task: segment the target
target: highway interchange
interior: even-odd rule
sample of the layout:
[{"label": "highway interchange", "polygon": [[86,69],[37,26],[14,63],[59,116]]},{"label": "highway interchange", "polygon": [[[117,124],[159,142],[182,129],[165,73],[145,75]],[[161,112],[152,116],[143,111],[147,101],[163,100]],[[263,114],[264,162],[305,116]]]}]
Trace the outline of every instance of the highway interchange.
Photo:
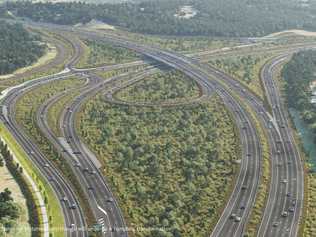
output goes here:
[{"label": "highway interchange", "polygon": [[[197,82],[202,92],[200,99],[204,99],[216,92],[222,99],[225,105],[232,113],[237,126],[242,147],[242,153],[240,171],[235,183],[235,187],[219,219],[212,232],[211,236],[242,236],[245,232],[256,198],[262,172],[262,164],[263,160],[261,142],[253,116],[257,117],[262,127],[266,131],[270,149],[271,175],[271,183],[268,197],[261,224],[257,236],[297,236],[300,219],[302,215],[304,187],[304,179],[303,166],[288,120],[288,116],[282,103],[278,88],[273,79],[273,71],[278,64],[283,62],[291,54],[283,54],[267,64],[262,70],[261,78],[268,98],[269,106],[240,83],[226,74],[199,61],[197,57],[193,58],[154,47],[141,45],[130,40],[107,34],[87,31],[76,28],[52,25],[41,25],[35,24],[35,27],[44,27],[57,32],[67,32],[82,38],[102,40],[123,47],[134,50],[141,54],[158,62],[181,71]],[[74,75],[86,79],[86,83],[80,88],[72,89],[80,91],[76,97],[63,111],[60,121],[60,129],[63,137],[57,137],[48,126],[47,119],[48,108],[68,92],[63,92],[48,99],[37,111],[37,122],[42,132],[69,164],[76,177],[82,185],[95,219],[102,227],[104,236],[128,236],[127,226],[115,197],[108,186],[105,178],[99,171],[100,164],[94,155],[80,140],[75,128],[75,116],[80,107],[84,102],[98,93],[104,91],[105,97],[116,103],[111,95],[117,90],[133,82],[143,79],[153,71],[152,67],[146,67],[141,70],[124,73],[106,80],[100,78],[92,72],[99,70],[110,71],[114,69],[146,65],[143,61],[139,61],[126,64],[87,69],[76,69],[75,66],[82,54],[82,49],[77,41],[68,40],[73,48],[73,55],[65,66],[65,70],[61,73],[33,80],[16,87],[3,93],[1,104],[3,109],[1,118],[9,130],[26,151],[34,164],[49,181],[61,203],[67,227],[75,226],[77,228],[68,228],[67,236],[87,236],[86,228],[87,224],[79,202],[73,189],[54,166],[26,135],[15,120],[15,102],[28,91],[47,83],[68,78]],[[141,107],[146,104],[136,104]],[[303,46],[297,46],[298,50]],[[71,207],[74,203],[76,208]]]}]

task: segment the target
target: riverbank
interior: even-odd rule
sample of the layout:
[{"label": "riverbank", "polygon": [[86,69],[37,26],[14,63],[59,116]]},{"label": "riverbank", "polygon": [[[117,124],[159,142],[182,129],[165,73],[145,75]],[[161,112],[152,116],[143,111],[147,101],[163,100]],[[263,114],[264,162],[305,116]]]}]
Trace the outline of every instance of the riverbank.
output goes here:
[{"label": "riverbank", "polygon": [[309,126],[301,117],[298,111],[294,109],[289,109],[290,114],[293,122],[298,133],[301,139],[304,150],[305,154],[306,152],[306,157],[308,157],[308,163],[310,164],[310,168],[312,172],[316,172],[316,153],[315,136]]}]

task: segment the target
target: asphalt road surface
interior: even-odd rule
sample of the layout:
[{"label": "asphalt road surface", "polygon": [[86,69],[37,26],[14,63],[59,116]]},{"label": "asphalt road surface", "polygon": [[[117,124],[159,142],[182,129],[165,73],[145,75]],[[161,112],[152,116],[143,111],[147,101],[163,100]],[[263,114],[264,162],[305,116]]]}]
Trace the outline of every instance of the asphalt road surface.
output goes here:
[{"label": "asphalt road surface", "polygon": [[[301,162],[293,137],[291,129],[287,120],[288,116],[282,104],[278,90],[272,79],[272,71],[275,65],[284,59],[277,58],[270,66],[266,66],[263,71],[262,76],[272,112],[264,106],[262,101],[245,87],[223,72],[201,63],[196,60],[174,52],[162,50],[156,47],[145,46],[114,35],[107,35],[102,33],[86,31],[79,28],[75,28],[45,24],[46,28],[53,30],[70,32],[84,38],[101,40],[134,50],[160,63],[179,70],[186,74],[208,91],[216,91],[233,114],[239,130],[242,147],[242,156],[240,172],[234,189],[228,202],[211,236],[243,236],[256,198],[262,170],[262,151],[259,137],[256,131],[252,115],[245,107],[245,102],[260,121],[262,127],[266,130],[269,144],[272,175],[268,200],[261,225],[258,234],[260,236],[296,236],[299,222],[302,213],[303,197],[303,170]],[[99,181],[95,184],[98,189],[92,193],[95,198],[104,204],[104,194],[107,198],[113,196],[111,202],[115,208],[111,209],[106,205],[103,210],[109,216],[107,211],[112,214],[108,221],[108,226],[115,226],[111,233],[119,233],[115,230],[124,225],[124,219],[119,212],[115,214],[114,210],[119,210],[118,206],[113,195],[107,187],[105,179],[100,173],[92,155],[80,140],[76,133],[74,125],[74,115],[85,100],[98,91],[100,86],[97,82],[96,87],[92,87],[83,94],[79,95],[69,109],[63,113],[63,135],[66,140],[70,139],[70,147],[76,154],[78,160],[87,163],[80,164],[87,168],[83,181],[92,182],[90,176],[97,177]],[[13,133],[17,133],[17,127],[11,119],[14,111],[9,109],[7,121]],[[66,67],[71,71],[79,70],[72,68],[78,60],[79,56],[73,59]],[[43,159],[42,155],[36,150],[37,159]],[[75,44],[74,49],[80,53],[80,46]],[[74,217],[80,226],[80,215]],[[16,136],[23,145],[23,139]],[[91,157],[85,161],[84,157]]]}]

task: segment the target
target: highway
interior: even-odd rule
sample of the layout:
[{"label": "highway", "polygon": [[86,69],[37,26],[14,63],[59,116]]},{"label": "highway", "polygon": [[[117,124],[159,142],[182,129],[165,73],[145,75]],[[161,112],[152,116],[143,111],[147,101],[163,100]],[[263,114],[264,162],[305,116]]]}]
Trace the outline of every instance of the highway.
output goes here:
[{"label": "highway", "polygon": [[[16,81],[20,79],[25,79],[31,77],[32,77],[36,74],[44,73],[51,69],[52,68],[54,68],[58,66],[62,66],[65,60],[69,60],[72,65],[73,63],[74,58],[79,57],[77,56],[79,55],[74,52],[69,52],[65,46],[64,43],[62,43],[60,39],[54,38],[44,37],[45,41],[49,42],[48,43],[56,48],[56,57],[46,63],[42,65],[37,66],[23,72],[19,73],[17,73],[7,78],[3,78],[0,82],[1,85],[6,85],[6,84],[10,85],[10,83]],[[75,55],[71,56],[73,55],[71,54],[77,54]]]},{"label": "highway", "polygon": [[[222,216],[225,221],[220,221],[224,224],[218,232],[221,236],[223,230],[228,236],[232,233],[243,233],[254,203],[260,179],[262,157],[259,139],[257,133],[254,134],[255,130],[252,120],[249,115],[235,99],[224,87],[220,94],[225,102],[235,103],[232,113],[239,113],[234,116],[243,116],[239,121],[248,121],[242,126],[239,124],[240,131],[247,132],[247,134],[241,135],[241,139],[249,139],[249,141],[242,143],[246,145],[243,147],[242,168],[237,180],[237,184],[241,184],[245,183],[249,186],[245,189],[242,189],[241,186],[237,185],[236,186]],[[210,87],[223,87],[220,83],[216,82],[194,64],[193,64],[191,59],[169,52],[165,52],[159,49],[142,46],[124,40],[88,32],[80,32],[80,36],[101,40],[113,43],[122,47],[126,47],[134,50],[151,58],[183,72],[195,80],[200,84]],[[237,214],[242,214],[241,221],[235,221],[229,217],[234,211]],[[245,207],[241,209],[242,205]]]},{"label": "highway", "polygon": [[[234,193],[229,203],[233,208],[234,214],[242,218],[249,218],[250,211],[255,198],[260,178],[261,164],[262,160],[260,158],[262,155],[258,135],[256,132],[252,119],[246,111],[235,98],[230,95],[226,90],[219,90],[218,92],[223,99],[225,104],[232,112],[238,126],[242,145],[242,159],[240,171],[235,188]],[[238,222],[231,218],[232,210],[228,210],[223,217],[227,220],[227,224],[221,227],[222,231],[228,231],[229,235],[233,234],[240,226],[243,226],[242,222]],[[205,81],[201,75],[197,74],[192,74],[187,70],[187,74],[192,77],[193,76],[199,85],[205,89],[202,90],[209,93],[214,90],[214,84],[209,81]],[[235,228],[230,228],[227,230],[227,226],[232,226]],[[122,84],[120,88],[125,87]]]},{"label": "highway", "polygon": [[[97,173],[93,174],[98,170],[87,158],[73,154],[78,152],[78,150],[74,150],[69,147],[73,139],[71,139],[67,136],[61,137],[57,137],[51,130],[48,125],[47,118],[47,113],[50,106],[51,106],[62,97],[66,95],[69,92],[63,92],[54,96],[41,105],[37,112],[37,122],[39,127],[45,135],[51,142],[60,155],[67,161],[72,169],[72,171],[76,176],[85,192],[87,201],[89,202],[89,206],[95,217],[100,222],[106,222],[111,215],[106,214],[110,211],[105,211],[104,205],[106,205],[108,200],[111,196],[106,192],[107,190],[99,186],[100,182],[102,185],[102,177]],[[104,82],[99,78],[89,76],[89,82],[84,87],[80,89],[80,97],[104,85]],[[121,235],[113,234],[114,230],[109,227],[113,226],[109,224],[103,230],[105,236],[125,236]],[[101,194],[104,198],[101,203],[97,198],[101,193],[95,190],[105,190]],[[62,114],[66,115],[70,113],[71,109],[69,106],[67,111]],[[115,80],[117,78],[111,78],[111,80]],[[89,166],[88,170],[85,169]]]},{"label": "highway", "polygon": [[[283,144],[288,138],[288,128],[285,133],[281,130],[276,118],[274,118],[263,105],[262,101],[251,93],[239,83],[225,74],[215,69],[208,66],[202,65],[194,60],[181,55],[168,52],[154,48],[139,46],[135,43],[120,39],[113,39],[113,36],[108,37],[104,36],[105,40],[121,46],[129,48],[141,53],[158,61],[164,63],[185,73],[194,79],[212,83],[217,82],[216,85],[226,91],[224,84],[229,87],[248,103],[256,114],[260,119],[262,125],[268,133],[271,156],[281,153],[283,154],[282,159],[283,163],[288,163],[294,160],[294,164],[299,164],[300,160],[296,158],[293,153],[296,149],[295,144],[291,142],[287,143],[287,152],[282,152],[281,148],[279,143]],[[222,217],[213,232],[212,236],[243,236],[245,226],[248,221],[249,215],[245,215],[245,218],[237,224],[232,224],[225,212],[236,212],[236,208],[229,202],[223,213]],[[274,214],[274,218],[278,221],[278,225],[281,230],[280,234],[296,236],[296,231],[292,232],[291,229],[297,229],[299,219],[301,215],[301,206],[297,204],[292,214],[297,221],[293,222],[290,232],[286,229],[287,218],[282,218],[281,215],[284,210],[280,213]],[[288,176],[293,178],[300,174],[299,166],[293,165],[293,169],[280,165],[279,177],[287,179]],[[293,182],[289,182],[284,186],[284,181],[274,184],[275,188],[279,190],[276,193],[281,196],[287,196],[286,189],[293,190],[294,197],[298,193]],[[244,212],[249,213],[247,208],[251,209],[254,203],[256,192],[252,195],[245,194],[240,196],[245,196],[249,204]],[[255,183],[254,189],[257,189],[260,178],[258,175],[248,182]],[[236,198],[236,189],[232,194],[233,200],[239,204],[239,206],[243,205],[241,201],[237,201],[245,198]],[[286,200],[280,200],[279,205],[286,205]],[[265,235],[260,227],[259,235]],[[260,171],[260,165],[255,169]],[[268,228],[274,228],[271,224]],[[274,210],[269,209],[270,212]],[[278,96],[276,94],[272,96]]]},{"label": "highway", "polygon": [[[52,75],[34,79],[13,87],[7,89],[3,91],[1,96],[2,114],[1,118],[17,140],[29,155],[34,156],[34,165],[39,168],[43,175],[50,182],[62,206],[67,230],[67,236],[87,236],[87,227],[84,215],[77,198],[71,187],[55,167],[39,150],[33,142],[25,134],[23,130],[15,121],[15,102],[27,92],[37,87],[50,82],[69,78],[76,70],[71,69],[78,61],[82,52],[81,45],[77,41],[72,44],[73,54],[69,61],[65,64],[65,71]],[[96,219],[101,226],[104,236],[127,236],[126,227],[125,223],[119,208],[113,195],[108,188],[104,178],[100,173],[96,164],[96,159],[91,152],[85,156],[80,156],[82,165],[74,162],[74,151],[72,149],[68,154],[69,161],[72,161],[71,167],[75,167],[77,177],[81,183],[85,184],[87,199]],[[95,75],[88,75],[83,71],[77,70],[78,76],[88,76],[89,82],[83,89],[83,91],[72,106],[76,106],[80,105],[85,97],[89,98],[104,87],[103,86],[112,81],[129,75],[125,74],[103,81]],[[56,143],[51,135],[50,131],[46,130],[46,134],[52,143],[61,147],[64,143],[58,138]],[[137,65],[133,63],[128,65],[117,66],[102,68],[102,70],[112,70],[118,68],[129,68]],[[37,120],[39,125],[48,125],[41,120],[45,114],[37,113]],[[70,114],[71,109],[64,112],[65,118],[74,118]],[[85,155],[88,150],[84,147],[85,150],[80,153]],[[69,147],[62,146],[62,152]],[[143,75],[139,75],[142,79],[146,74]],[[83,149],[80,143],[79,149]],[[64,141],[68,138],[66,134]],[[87,157],[92,159],[87,161]],[[58,99],[53,97],[52,100]],[[78,166],[82,166],[83,170]]]},{"label": "highway", "polygon": [[[280,167],[276,163],[282,159],[282,155],[288,158],[280,165],[287,168],[272,168],[271,189],[260,229],[260,236],[296,236],[298,231],[298,226],[302,213],[304,198],[304,173],[302,161],[298,151],[288,119],[289,117],[287,111],[284,107],[278,87],[273,78],[276,67],[283,63],[289,57],[288,53],[287,55],[282,55],[275,58],[264,66],[261,73],[261,76],[273,114],[273,115],[279,126],[282,137],[282,146],[280,147],[281,157],[274,157],[272,161],[273,166]],[[287,213],[288,217],[284,217],[281,224],[278,217],[285,212]],[[283,182],[283,189],[273,192],[272,189],[276,190],[281,187],[272,187]],[[274,223],[275,227],[271,228]]]},{"label": "highway", "polygon": [[[60,204],[63,211],[65,222],[65,230],[60,230],[65,232],[67,236],[76,237],[87,236],[87,226],[85,218],[75,193],[67,181],[50,160],[49,161],[18,124],[15,119],[15,105],[18,99],[22,97],[26,93],[31,90],[46,83],[49,83],[53,81],[65,79],[73,75],[68,68],[62,72],[51,75],[33,79],[16,86],[11,87],[1,92],[1,119],[12,134],[21,145],[28,155],[36,168],[40,171],[52,188]],[[63,45],[56,39],[50,41],[55,44],[58,53],[55,59],[47,64],[10,78],[6,79],[1,82],[10,81],[32,75],[34,73],[39,72],[60,64],[67,58],[69,57],[68,66],[74,65],[80,57],[82,50],[79,49],[78,44],[73,45],[74,49],[70,58],[65,52],[68,52]]]},{"label": "highway", "polygon": [[[31,160],[54,190],[57,198],[59,200],[67,199],[67,201],[60,201],[60,204],[64,213],[67,235],[68,236],[76,237],[86,236],[86,223],[75,194],[70,186],[63,176],[54,166],[52,162],[45,157],[45,156],[25,133],[15,120],[15,107],[16,101],[28,91],[32,90],[35,86],[41,85],[45,82],[50,82],[54,79],[49,78],[44,81],[38,81],[17,89],[11,90],[1,102],[2,109],[1,120],[4,121],[5,125],[22,147],[27,153]],[[64,79],[65,75],[60,77],[56,77],[54,80]],[[70,226],[74,223],[75,228]],[[72,209],[73,204],[76,208]]]},{"label": "highway", "polygon": [[[162,50],[156,47],[144,46],[116,36],[93,32],[89,32],[76,28],[50,25],[51,30],[68,31],[85,38],[101,40],[123,47],[134,50],[158,62],[181,71],[193,79],[207,91],[214,91],[220,95],[226,106],[232,112],[239,130],[242,149],[242,156],[240,172],[237,178],[235,187],[218,222],[211,235],[212,237],[219,236],[243,236],[255,201],[262,172],[262,150],[259,137],[254,124],[252,115],[244,108],[246,103],[260,122],[267,135],[269,144],[272,175],[269,195],[262,222],[258,231],[258,236],[296,236],[302,211],[304,189],[302,164],[295,144],[291,129],[287,120],[288,116],[282,105],[279,92],[272,79],[272,73],[274,66],[284,59],[278,58],[269,66],[265,67],[262,73],[262,77],[270,105],[273,110],[271,115],[269,108],[265,108],[262,101],[238,82],[223,72],[178,53]],[[103,89],[97,82],[93,87],[79,95],[76,99],[63,114],[62,132],[65,139],[70,138],[70,146],[72,150],[77,152],[76,157],[91,173],[82,178],[85,182],[94,179],[86,178],[92,175],[98,177],[95,184],[98,190],[92,196],[104,204],[104,195],[111,198],[114,207],[109,209],[107,204],[102,208],[106,213],[110,210],[111,216],[108,220],[107,226],[114,226],[114,230],[124,226],[124,220],[120,212],[112,212],[119,209],[114,196],[107,187],[105,178],[99,173],[95,158],[80,140],[76,133],[74,122],[76,113],[84,101]],[[12,132],[19,133],[16,125],[12,119],[13,112],[11,104],[17,95],[10,92],[4,101],[9,101],[5,105],[9,108],[7,116],[8,124]],[[67,64],[66,68],[74,73],[77,69],[72,68],[79,58],[75,58],[72,63]],[[80,51],[79,46],[74,44],[75,50]],[[41,122],[44,128],[45,122],[39,118],[39,123]],[[286,217],[281,216],[284,211],[288,212]],[[41,154],[36,151],[36,155],[42,159]],[[81,215],[73,216],[76,220]],[[99,81],[93,79],[90,83]],[[76,223],[81,224],[79,218]],[[20,143],[26,142],[20,139]]]},{"label": "highway", "polygon": [[[241,134],[242,148],[242,158],[240,174],[237,179],[235,188],[220,221],[225,225],[217,225],[216,233],[220,236],[238,236],[243,233],[254,203],[260,179],[262,157],[259,138],[251,117],[235,98],[219,83],[212,78],[197,66],[193,64],[193,60],[180,55],[154,48],[140,46],[135,43],[127,42],[121,39],[114,39],[111,37],[97,35],[88,35],[95,39],[104,40],[136,51],[159,62],[181,71],[196,81],[200,84],[212,89],[216,88],[215,90],[220,94],[225,104],[233,113]],[[230,216],[233,214],[240,215],[240,221],[236,221]],[[246,186],[245,190],[242,186]]]},{"label": "highway", "polygon": [[[67,232],[67,236],[87,236],[87,228],[84,215],[76,196],[71,187],[68,183],[54,166],[27,136],[15,120],[15,107],[16,101],[26,93],[42,85],[53,81],[66,79],[73,74],[68,74],[62,76],[48,77],[44,79],[37,80],[26,83],[23,87],[19,87],[8,92],[2,101],[2,106],[3,110],[1,119],[5,121],[5,125],[30,156],[35,165],[48,180],[60,201],[64,214]],[[94,212],[96,218],[103,227],[103,232],[104,236],[126,236],[125,230],[126,228],[124,220],[113,196],[107,187],[103,177],[99,172],[98,167],[89,160],[84,156],[80,156],[80,166],[74,158],[74,150],[65,152],[66,147],[62,143],[60,138],[53,137],[53,133],[49,130],[45,130],[42,126],[47,127],[47,121],[42,121],[47,115],[40,110],[44,109],[47,113],[47,108],[44,103],[40,108],[37,114],[37,120],[39,125],[51,142],[55,145],[59,145],[59,153],[68,155],[68,160],[77,172],[74,172],[85,187],[87,192],[87,199]],[[74,106],[76,106],[82,102],[81,98],[91,96],[103,89],[103,86],[115,79],[128,76],[124,75],[111,78],[105,81],[99,78],[93,76],[89,76],[89,82],[82,88],[82,92],[75,101]],[[71,110],[67,110],[64,114],[68,116]],[[53,97],[48,100],[54,101],[58,98]],[[63,91],[58,97],[68,92]],[[65,134],[65,140],[69,138]],[[83,171],[87,167],[91,169]],[[75,226],[70,228],[71,224]]]},{"label": "highway", "polygon": [[[39,109],[37,113],[37,120],[40,128],[55,147],[64,158],[69,161],[74,173],[82,184],[91,208],[97,221],[101,225],[104,236],[127,236],[127,228],[122,214],[114,196],[107,184],[106,180],[100,171],[101,165],[97,159],[93,154],[80,140],[75,129],[75,115],[83,102],[92,97],[100,91],[105,89],[123,79],[129,78],[129,74],[124,74],[105,80],[93,74],[89,74],[90,81],[90,85],[85,87],[64,110],[60,119],[60,127],[63,137],[57,137],[51,130],[48,125],[47,118],[48,109],[61,97],[65,95],[65,93],[58,94],[45,102]],[[135,78],[141,79],[148,75],[147,71],[135,74]]]},{"label": "highway", "polygon": [[[205,101],[210,98],[209,97],[213,95],[213,91],[209,88],[198,84],[196,85],[198,86],[200,91],[199,96],[191,98],[186,98],[182,100],[177,101],[155,102],[145,102],[127,101],[117,98],[115,95],[118,91],[128,87],[139,81],[145,79],[143,78],[139,78],[135,77],[137,78],[132,78],[128,80],[124,80],[121,84],[105,92],[104,95],[105,101],[121,105],[125,105],[141,107],[167,107],[182,106],[196,104],[203,102],[201,101]],[[155,74],[158,70],[154,67],[150,72],[150,74]],[[148,75],[149,77],[149,72]]]}]

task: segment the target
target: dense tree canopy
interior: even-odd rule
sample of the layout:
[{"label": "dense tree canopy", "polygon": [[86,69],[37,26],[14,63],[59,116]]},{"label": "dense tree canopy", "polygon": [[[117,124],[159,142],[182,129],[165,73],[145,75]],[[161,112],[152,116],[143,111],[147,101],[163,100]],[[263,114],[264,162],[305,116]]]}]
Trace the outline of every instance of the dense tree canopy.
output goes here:
[{"label": "dense tree canopy", "polygon": [[13,198],[11,196],[11,191],[7,188],[2,192],[0,192],[0,227],[5,226],[3,227],[8,228],[12,227],[13,224],[15,219],[19,218],[20,212],[20,210],[17,204],[13,202]]},{"label": "dense tree canopy", "polygon": [[169,102],[178,102],[199,97],[200,93],[199,87],[197,86],[196,82],[192,80],[181,72],[174,70],[168,71],[160,71],[156,74],[151,75],[144,80],[134,84],[123,90],[120,90],[115,96],[119,99],[124,101],[141,102],[150,103]]},{"label": "dense tree canopy", "polygon": [[293,57],[290,62],[286,64],[283,70],[282,75],[286,82],[285,89],[289,106],[299,111],[303,119],[310,125],[316,135],[316,107],[311,102],[311,92],[310,83],[315,80],[316,55],[316,51],[312,50],[296,53]]},{"label": "dense tree canopy", "polygon": [[[78,128],[84,140],[98,157],[104,165],[104,174],[109,177],[108,181],[119,202],[130,227],[144,228],[144,231],[136,231],[132,236],[139,237],[175,237],[182,236],[193,237],[209,235],[210,230],[217,217],[218,211],[225,202],[223,201],[230,190],[230,186],[237,169],[236,161],[239,155],[238,137],[229,113],[225,109],[219,97],[214,97],[202,104],[172,107],[162,107],[158,105],[146,107],[117,105],[104,102],[104,93],[100,94],[85,104],[78,119]],[[175,70],[151,76],[123,90],[116,95],[120,99],[131,101],[162,102],[181,99],[184,95],[195,96],[198,91],[197,85],[193,82],[187,80],[185,76]]]},{"label": "dense tree canopy", "polygon": [[38,42],[40,39],[38,36],[31,34],[26,30],[19,24],[10,24],[0,20],[0,74],[5,74],[10,73],[14,71],[19,68],[29,65],[36,61],[38,57],[42,56],[45,50],[45,46],[39,44]]},{"label": "dense tree canopy", "polygon": [[[237,1],[225,0],[174,0],[170,1],[164,0],[159,0],[155,1],[147,1],[136,3],[109,4],[107,3],[98,5],[81,3],[42,3],[20,2],[7,4],[8,9],[13,12],[18,16],[27,17],[37,21],[45,21],[60,24],[68,24],[85,23],[93,19],[101,20],[107,23],[129,29],[133,31],[144,33],[178,35],[205,35],[228,36],[259,36],[278,31],[290,28],[301,28],[315,30],[316,26],[315,21],[316,3],[312,2],[288,0],[265,0],[259,1],[241,0]],[[189,19],[177,18],[175,15],[183,5],[189,5],[197,10],[197,15]]]}]

